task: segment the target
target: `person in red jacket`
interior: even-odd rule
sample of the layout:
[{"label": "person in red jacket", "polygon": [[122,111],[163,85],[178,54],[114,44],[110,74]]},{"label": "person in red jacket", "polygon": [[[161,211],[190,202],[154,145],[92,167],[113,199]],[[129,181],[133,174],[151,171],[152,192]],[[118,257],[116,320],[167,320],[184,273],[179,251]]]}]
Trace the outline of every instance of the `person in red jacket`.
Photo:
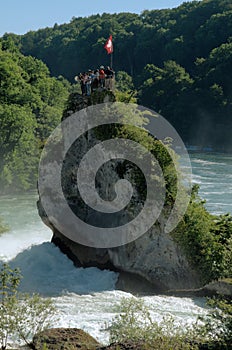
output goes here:
[{"label": "person in red jacket", "polygon": [[104,68],[104,66],[100,66],[99,75],[99,77],[100,87],[103,88],[105,87],[105,80],[106,76]]}]

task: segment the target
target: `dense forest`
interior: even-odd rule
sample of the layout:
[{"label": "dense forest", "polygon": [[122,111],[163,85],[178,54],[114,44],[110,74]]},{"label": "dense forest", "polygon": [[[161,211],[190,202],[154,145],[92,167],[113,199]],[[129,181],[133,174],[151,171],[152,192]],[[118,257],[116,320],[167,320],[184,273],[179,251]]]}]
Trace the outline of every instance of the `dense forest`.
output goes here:
[{"label": "dense forest", "polygon": [[160,113],[173,124],[187,145],[197,145],[201,147],[211,147],[215,150],[224,151],[232,151],[232,86],[231,82],[232,70],[232,0],[203,0],[187,2],[174,9],[143,11],[140,15],[128,13],[93,15],[86,18],[72,18],[70,23],[29,32],[22,36],[7,32],[0,40],[0,116],[1,124],[0,147],[0,185],[6,190],[35,188],[39,155],[45,141],[50,133],[59,122],[69,93],[78,87],[73,78],[78,73],[87,69],[109,64],[109,57],[103,47],[108,36],[112,33],[114,46],[113,67],[116,72],[117,95],[120,101],[120,93],[131,97],[130,91],[135,91],[132,100],[151,108]]},{"label": "dense forest", "polygon": [[46,139],[57,124],[60,122],[64,105],[69,93],[70,85],[64,78],[52,78],[46,65],[41,61],[30,56],[23,56],[10,39],[3,42],[0,51],[0,119],[1,123],[0,144],[0,186],[3,191],[27,190],[31,188],[35,189],[37,179],[39,155]]},{"label": "dense forest", "polygon": [[[77,73],[90,68],[109,63],[109,58],[103,48],[105,42],[109,34],[113,34],[114,50],[113,64],[115,71],[124,71],[132,78],[134,87],[137,91],[138,102],[160,113],[171,122],[188,145],[194,144],[204,147],[212,147],[216,150],[227,151],[232,149],[231,135],[232,131],[232,85],[230,80],[232,75],[232,5],[231,0],[203,0],[199,1],[186,2],[174,9],[144,11],[140,14],[127,13],[94,15],[86,18],[73,17],[70,23],[29,32],[25,35],[5,34],[1,41],[11,38],[24,55],[31,55],[40,59],[47,64],[53,76],[61,75],[73,82],[73,78]],[[124,76],[128,82],[129,77]]]}]

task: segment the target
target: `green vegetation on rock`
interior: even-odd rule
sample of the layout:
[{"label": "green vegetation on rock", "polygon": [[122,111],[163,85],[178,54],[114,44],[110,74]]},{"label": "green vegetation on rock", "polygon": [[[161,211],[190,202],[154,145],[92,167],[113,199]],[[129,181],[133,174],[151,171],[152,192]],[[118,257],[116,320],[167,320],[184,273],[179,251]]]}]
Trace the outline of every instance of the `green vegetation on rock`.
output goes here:
[{"label": "green vegetation on rock", "polygon": [[202,281],[206,283],[210,281],[224,277],[232,277],[232,263],[231,259],[232,245],[232,217],[228,214],[217,216],[211,215],[206,209],[204,205],[205,203],[198,195],[198,185],[193,186],[191,200],[186,213],[182,220],[172,234],[174,238],[181,246],[193,267],[198,269],[199,273],[202,277]]}]

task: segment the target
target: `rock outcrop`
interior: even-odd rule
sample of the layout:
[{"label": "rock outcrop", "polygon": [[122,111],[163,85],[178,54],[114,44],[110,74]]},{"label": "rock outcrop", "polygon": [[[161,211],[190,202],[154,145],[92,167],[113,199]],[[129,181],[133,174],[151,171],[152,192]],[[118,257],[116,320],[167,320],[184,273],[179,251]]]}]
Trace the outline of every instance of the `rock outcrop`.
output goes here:
[{"label": "rock outcrop", "polygon": [[34,350],[41,350],[45,348],[48,350],[69,350],[73,349],[86,350],[124,350],[141,350],[144,344],[139,342],[134,343],[129,341],[124,343],[115,343],[107,346],[103,346],[96,341],[92,336],[80,329],[74,328],[52,328],[43,331],[37,334],[33,337],[32,346]]},{"label": "rock outcrop", "polygon": [[[187,260],[175,242],[169,236],[162,233],[162,228],[155,226],[149,232],[140,238],[133,242],[117,248],[105,249],[98,249],[84,246],[70,240],[55,229],[52,242],[59,246],[62,252],[68,255],[73,261],[76,266],[90,267],[95,266],[101,269],[110,269],[118,272],[122,271],[139,276],[154,286],[154,292],[164,292],[170,289],[176,289],[195,288],[200,285],[196,274],[189,265]],[[126,285],[127,274],[123,279],[121,286]],[[141,288],[140,292],[148,290],[148,285],[144,283],[144,290]],[[127,286],[131,290],[136,290],[136,286]]]},{"label": "rock outcrop", "polygon": [[40,350],[45,348],[49,350],[68,350],[72,349],[87,350],[95,350],[100,348],[100,344],[91,336],[87,333],[80,329],[72,328],[53,328],[44,331],[34,336],[32,341],[33,349]]},{"label": "rock outcrop", "polygon": [[207,284],[200,288],[192,289],[186,289],[170,291],[167,292],[168,295],[173,295],[181,297],[222,297],[229,300],[232,300],[232,283],[226,279],[224,280],[220,280],[211,282]]},{"label": "rock outcrop", "polygon": [[[186,257],[173,239],[170,234],[164,233],[165,216],[168,214],[163,210],[161,215],[154,226],[149,229],[143,236],[128,244],[114,248],[94,248],[82,245],[72,241],[56,229],[51,223],[42,207],[40,200],[38,206],[40,215],[42,219],[53,231],[53,236],[52,241],[66,254],[73,260],[76,266],[81,266],[86,267],[95,266],[104,269],[109,269],[130,274],[139,276],[153,286],[157,292],[163,292],[170,289],[195,288],[200,286],[200,280],[196,272],[191,268]],[[89,97],[83,97],[77,94],[71,94],[66,111],[64,112],[63,119],[80,110],[90,105],[106,102],[115,102],[115,96],[112,91],[97,91]],[[104,184],[103,189],[99,187],[99,193],[112,193],[111,182],[115,183],[122,178],[121,171],[123,164],[119,161],[116,165],[109,164],[100,171],[98,175],[98,182]],[[80,206],[76,194],[76,185],[75,181],[71,184],[70,177],[66,176],[64,182],[67,192],[66,198],[71,206],[74,202],[76,207]],[[96,139],[96,134],[90,132],[87,137],[80,139],[72,152],[73,158],[78,155],[79,149],[83,152],[89,148],[89,144],[94,143]],[[141,199],[138,193],[134,192],[134,201],[138,204]],[[130,181],[130,172],[127,172],[126,177]],[[81,216],[88,216],[83,210]]]}]

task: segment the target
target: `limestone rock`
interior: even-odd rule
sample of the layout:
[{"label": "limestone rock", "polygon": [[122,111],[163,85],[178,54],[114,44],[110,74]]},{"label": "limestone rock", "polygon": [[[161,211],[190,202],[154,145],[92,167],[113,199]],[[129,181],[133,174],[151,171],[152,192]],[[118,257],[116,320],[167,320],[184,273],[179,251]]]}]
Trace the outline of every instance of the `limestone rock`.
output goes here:
[{"label": "limestone rock", "polygon": [[67,106],[63,114],[62,120],[63,120],[74,113],[74,112],[79,111],[91,105],[93,105],[110,102],[115,102],[116,98],[113,92],[109,90],[105,90],[100,88],[94,92],[89,96],[83,96],[77,93],[74,93],[70,94],[68,101]]},{"label": "limestone rock", "polygon": [[218,296],[225,296],[223,297],[232,299],[232,284],[230,280],[229,279],[225,279],[223,280],[213,281],[202,288],[202,291],[206,293],[204,294],[208,296],[214,295]]},{"label": "limestone rock", "polygon": [[68,350],[72,349],[87,350],[96,350],[100,344],[91,336],[87,333],[82,330],[74,328],[52,328],[54,329],[49,329],[40,333],[35,335],[33,339],[32,345],[35,350],[39,350],[43,349],[46,344],[46,349],[51,350]]},{"label": "limestone rock", "polygon": [[[171,289],[195,288],[200,286],[200,279],[196,272],[191,268],[186,257],[178,246],[169,234],[164,233],[164,224],[168,209],[164,209],[155,225],[142,236],[131,243],[111,249],[104,248],[93,248],[73,242],[56,229],[50,222],[39,201],[38,203],[39,213],[42,219],[53,231],[53,236],[52,241],[65,253],[73,260],[76,266],[81,266],[86,267],[95,266],[104,269],[110,269],[116,271],[121,271],[139,276],[154,286],[157,292],[165,291]],[[95,92],[87,98],[77,94],[72,94],[69,99],[66,110],[64,112],[63,119],[76,112],[90,105],[105,102],[111,102],[115,101],[115,94],[110,91],[104,90]],[[123,161],[118,161],[117,165],[109,163],[99,171],[98,177],[100,180],[95,182],[98,187],[99,195],[112,194],[114,190],[112,183],[115,183],[121,179],[121,169],[125,167]],[[78,201],[75,179],[71,182],[72,177],[64,175],[63,184],[67,194],[66,198],[70,206],[75,206],[83,218],[87,218],[88,214],[85,208],[82,209],[81,202]],[[72,151],[72,158],[80,157],[80,153],[83,154],[96,142],[96,135],[90,132],[87,137],[82,137],[75,145]],[[134,189],[133,200],[134,207],[141,205],[141,198],[139,192]],[[132,176],[130,171],[126,171],[125,178],[130,182]],[[80,233],[84,235],[84,231]]]}]

